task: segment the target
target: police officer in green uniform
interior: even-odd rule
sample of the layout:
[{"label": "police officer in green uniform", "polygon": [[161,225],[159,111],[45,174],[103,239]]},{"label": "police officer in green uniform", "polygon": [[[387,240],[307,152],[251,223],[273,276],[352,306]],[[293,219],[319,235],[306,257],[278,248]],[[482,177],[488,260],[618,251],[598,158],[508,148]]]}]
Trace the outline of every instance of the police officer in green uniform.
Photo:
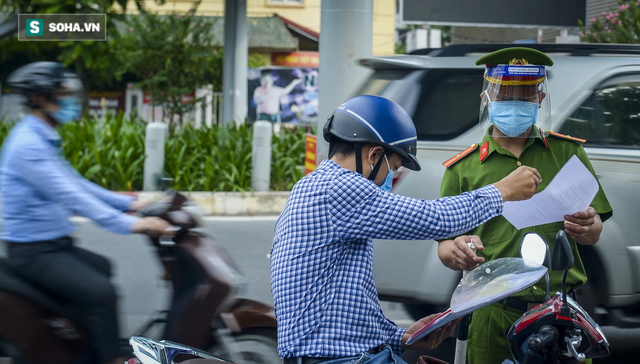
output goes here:
[{"label": "police officer in green uniform", "polygon": [[[452,196],[476,189],[506,176],[521,165],[537,168],[542,178],[537,192],[541,192],[574,154],[596,176],[582,145],[585,140],[550,132],[550,109],[545,66],[552,66],[553,62],[546,54],[530,48],[507,48],[486,55],[477,60],[476,65],[486,65],[483,90],[481,94],[480,122],[486,132],[484,139],[444,163],[446,169],[441,186],[441,196]],[[587,210],[565,217],[565,221],[530,227],[518,230],[502,216],[498,216],[465,234],[440,241],[438,251],[441,261],[450,268],[456,270],[470,270],[487,261],[504,257],[518,257],[522,236],[528,232],[536,232],[544,238],[553,250],[554,235],[563,228],[568,235],[575,258],[575,264],[568,274],[567,287],[574,290],[583,285],[588,278],[575,244],[592,245],[599,240],[603,222],[612,216],[612,209],[601,187]],[[512,357],[505,335],[506,330],[534,304],[543,302],[546,287],[539,283],[524,291],[474,312],[469,330],[468,357],[470,364],[494,364]],[[562,272],[550,271],[551,292],[560,291]],[[468,247],[467,242],[473,242],[477,249],[477,255]]]}]

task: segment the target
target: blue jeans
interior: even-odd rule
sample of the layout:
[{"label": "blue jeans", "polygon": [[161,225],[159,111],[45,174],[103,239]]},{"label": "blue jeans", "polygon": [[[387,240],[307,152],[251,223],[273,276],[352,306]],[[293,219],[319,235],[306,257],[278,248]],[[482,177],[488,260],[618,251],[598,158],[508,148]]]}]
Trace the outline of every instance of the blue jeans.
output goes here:
[{"label": "blue jeans", "polygon": [[385,348],[380,352],[376,354],[371,354],[367,352],[360,353],[359,355],[351,357],[339,358],[329,360],[318,363],[319,364],[408,364],[398,356],[394,354],[392,350],[389,346],[385,346]]}]

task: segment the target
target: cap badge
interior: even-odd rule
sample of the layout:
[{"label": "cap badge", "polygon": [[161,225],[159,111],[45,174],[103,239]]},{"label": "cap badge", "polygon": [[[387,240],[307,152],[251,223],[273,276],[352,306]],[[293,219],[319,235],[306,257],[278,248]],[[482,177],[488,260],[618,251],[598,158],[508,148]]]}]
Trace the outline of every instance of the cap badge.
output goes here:
[{"label": "cap badge", "polygon": [[509,65],[528,65],[529,63],[526,59],[522,59],[514,58],[509,62]]}]

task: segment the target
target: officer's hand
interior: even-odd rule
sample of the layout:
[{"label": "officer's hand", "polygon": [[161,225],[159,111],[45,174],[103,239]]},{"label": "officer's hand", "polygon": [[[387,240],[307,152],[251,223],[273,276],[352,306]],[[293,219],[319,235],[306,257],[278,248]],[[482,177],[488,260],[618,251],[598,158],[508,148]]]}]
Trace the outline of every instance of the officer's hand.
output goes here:
[{"label": "officer's hand", "polygon": [[438,316],[438,314],[434,314],[421,319],[410,326],[405,332],[402,339],[402,349],[414,349],[433,350],[445,339],[452,333],[461,318],[455,320],[440,327],[432,332],[425,338],[411,345],[406,345],[406,342],[412,334],[429,323]]},{"label": "officer's hand", "polygon": [[541,176],[535,168],[525,166],[521,166],[504,178],[498,182],[494,183],[494,186],[499,190],[503,197],[503,201],[516,201],[530,199],[537,191],[538,187],[542,180]]},{"label": "officer's hand", "polygon": [[155,237],[160,235],[169,236],[173,236],[174,231],[169,230],[172,226],[166,221],[157,217],[145,217],[140,219],[133,224],[132,231],[135,233],[144,234]]},{"label": "officer's hand", "polygon": [[564,217],[565,221],[564,224],[566,232],[574,238],[588,234],[595,223],[596,210],[592,207],[590,207],[585,211],[581,211],[577,212],[572,215],[565,215]]},{"label": "officer's hand", "polygon": [[473,242],[477,250],[483,250],[484,248],[480,239],[477,235],[472,236],[461,236],[455,239],[451,247],[451,253],[453,264],[453,268],[459,270],[465,270],[469,271],[475,269],[480,264],[484,263],[484,258],[478,257],[472,249],[468,245],[469,242]]}]

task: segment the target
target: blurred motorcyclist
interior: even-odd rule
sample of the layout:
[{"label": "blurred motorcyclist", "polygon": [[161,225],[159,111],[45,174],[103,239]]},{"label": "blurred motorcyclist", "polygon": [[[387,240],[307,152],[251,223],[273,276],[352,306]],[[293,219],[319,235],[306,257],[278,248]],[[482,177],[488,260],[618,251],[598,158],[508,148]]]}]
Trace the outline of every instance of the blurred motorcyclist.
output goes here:
[{"label": "blurred motorcyclist", "polygon": [[105,229],[120,234],[145,233],[153,235],[167,234],[168,223],[158,218],[137,218],[122,212],[139,210],[145,204],[132,198],[109,191],[85,179],[63,159],[60,147],[61,140],[56,128],[80,117],[82,106],[82,87],[77,75],[59,63],[51,62],[37,62],[25,66],[12,73],[7,80],[9,87],[21,91],[26,100],[26,115],[11,131],[3,143],[0,160],[0,190],[3,222],[2,239],[7,242],[10,267],[14,272],[54,298],[77,311],[85,320],[84,325],[90,336],[94,360],[99,363],[122,363],[125,359],[119,357],[119,340],[115,290],[110,280],[111,266],[106,258],[75,246],[71,234],[76,228],[68,219],[73,214],[79,214],[92,220]]}]

